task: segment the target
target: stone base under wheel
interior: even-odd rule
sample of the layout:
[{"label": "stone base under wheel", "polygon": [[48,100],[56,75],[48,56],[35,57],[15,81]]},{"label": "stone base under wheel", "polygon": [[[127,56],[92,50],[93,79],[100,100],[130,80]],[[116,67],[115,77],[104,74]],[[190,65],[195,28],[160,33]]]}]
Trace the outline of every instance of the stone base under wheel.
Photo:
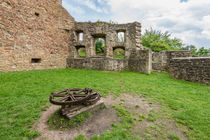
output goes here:
[{"label": "stone base under wheel", "polygon": [[62,115],[63,115],[70,119],[78,115],[83,112],[85,112],[92,111],[90,112],[100,109],[102,107],[104,107],[104,102],[101,100],[99,100],[99,101],[92,105],[87,105],[89,106],[83,105],[79,105],[68,107],[64,107],[61,109]]}]

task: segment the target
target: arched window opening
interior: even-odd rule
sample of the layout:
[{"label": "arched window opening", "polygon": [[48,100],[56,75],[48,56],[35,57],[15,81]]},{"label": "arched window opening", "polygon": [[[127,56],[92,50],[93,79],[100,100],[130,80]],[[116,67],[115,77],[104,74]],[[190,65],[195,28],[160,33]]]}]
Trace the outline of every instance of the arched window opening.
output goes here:
[{"label": "arched window opening", "polygon": [[125,32],[120,31],[119,33],[118,31],[118,36],[117,41],[120,42],[125,42]]},{"label": "arched window opening", "polygon": [[125,51],[124,47],[117,47],[113,48],[113,54],[114,58],[123,59],[125,58]]},{"label": "arched window opening", "polygon": [[102,38],[98,38],[97,40],[96,38],[95,45],[95,49],[96,55],[104,55],[105,51],[105,40]]}]

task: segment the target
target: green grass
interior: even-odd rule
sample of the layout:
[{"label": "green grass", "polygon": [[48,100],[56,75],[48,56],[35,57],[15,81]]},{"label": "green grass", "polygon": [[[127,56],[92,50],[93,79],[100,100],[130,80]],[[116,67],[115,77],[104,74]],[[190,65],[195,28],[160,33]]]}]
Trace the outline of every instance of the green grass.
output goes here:
[{"label": "green grass", "polygon": [[177,135],[172,133],[173,134],[169,134],[168,138],[171,140],[180,140],[180,139]]},{"label": "green grass", "polygon": [[[61,89],[78,87],[81,88],[89,87],[100,92],[103,96],[107,96],[110,92],[117,96],[123,93],[131,93],[144,95],[148,100],[152,100],[161,104],[166,109],[165,111],[169,117],[173,118],[178,122],[188,127],[190,131],[186,132],[190,139],[194,139],[207,140],[210,136],[210,87],[205,85],[178,80],[170,79],[168,74],[154,72],[150,75],[131,72],[105,72],[89,70],[60,69],[62,70],[32,71],[22,72],[0,73],[0,139],[15,139],[32,138],[41,134],[31,129],[31,128],[36,120],[40,118],[41,112],[49,106],[48,102],[50,93]],[[112,132],[108,131],[104,135],[108,136],[114,133],[119,135],[124,134],[124,129],[121,130],[118,125],[123,125],[119,123]],[[126,134],[125,138],[127,138]]]},{"label": "green grass", "polygon": [[89,112],[84,112],[78,115],[74,118],[70,120],[67,118],[61,115],[60,109],[59,111],[58,109],[52,116],[51,115],[48,121],[48,125],[49,123],[50,128],[55,129],[60,129],[64,130],[68,128],[71,128],[76,127],[82,124],[85,120],[91,116],[91,113]]},{"label": "green grass", "polygon": [[151,110],[148,115],[148,116],[147,120],[153,122],[157,120],[157,115],[155,111],[153,110]]},{"label": "green grass", "polygon": [[84,52],[79,52],[78,56],[79,55],[81,57],[85,57],[86,55],[86,53]]},{"label": "green grass", "polygon": [[114,58],[124,59],[126,57],[124,55],[115,53],[114,56]]},{"label": "green grass", "polygon": [[106,108],[106,106],[104,105],[100,105],[100,107],[96,109],[86,112],[83,112],[79,114],[75,117],[69,120],[68,118],[62,115],[61,116],[61,111],[60,109],[58,110],[51,116],[50,117],[48,121],[48,123],[50,127],[50,128],[55,129],[60,129],[64,130],[70,128],[76,127],[80,125],[87,120],[87,119],[100,110]]},{"label": "green grass", "polygon": [[[121,119],[119,123],[113,123],[111,124],[112,128],[112,131],[108,130],[104,132],[102,132],[104,133],[100,136],[95,135],[89,139],[94,140],[112,140],[110,139],[117,140],[139,140],[140,138],[136,136],[134,136],[132,129],[135,124],[136,119],[132,116],[130,111],[129,111],[121,104],[122,105],[113,106],[113,107],[117,112],[118,115]],[[86,140],[88,139],[84,137],[86,136],[80,134],[74,139],[79,140]]]}]

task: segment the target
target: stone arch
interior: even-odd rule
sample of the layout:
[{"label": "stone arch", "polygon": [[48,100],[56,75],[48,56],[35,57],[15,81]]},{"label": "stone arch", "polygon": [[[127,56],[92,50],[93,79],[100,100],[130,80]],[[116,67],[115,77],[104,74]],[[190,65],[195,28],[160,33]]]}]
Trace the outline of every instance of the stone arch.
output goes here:
[{"label": "stone arch", "polygon": [[126,30],[124,29],[121,29],[117,30],[117,42],[118,42],[124,43],[126,40],[126,36],[125,38],[126,33],[125,35]]}]

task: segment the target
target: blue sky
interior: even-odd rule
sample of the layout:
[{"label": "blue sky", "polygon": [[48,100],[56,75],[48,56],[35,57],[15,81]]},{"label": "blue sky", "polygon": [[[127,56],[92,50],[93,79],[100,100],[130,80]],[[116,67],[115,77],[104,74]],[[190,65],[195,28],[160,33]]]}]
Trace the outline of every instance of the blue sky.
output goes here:
[{"label": "blue sky", "polygon": [[77,21],[95,21],[100,20],[109,22],[110,20],[119,23],[124,23],[137,21],[142,24],[142,33],[146,29],[152,28],[163,31],[169,31],[175,37],[182,39],[185,44],[192,44],[197,46],[198,48],[203,46],[206,48],[210,48],[210,0],[63,0],[63,5],[75,19]]}]

